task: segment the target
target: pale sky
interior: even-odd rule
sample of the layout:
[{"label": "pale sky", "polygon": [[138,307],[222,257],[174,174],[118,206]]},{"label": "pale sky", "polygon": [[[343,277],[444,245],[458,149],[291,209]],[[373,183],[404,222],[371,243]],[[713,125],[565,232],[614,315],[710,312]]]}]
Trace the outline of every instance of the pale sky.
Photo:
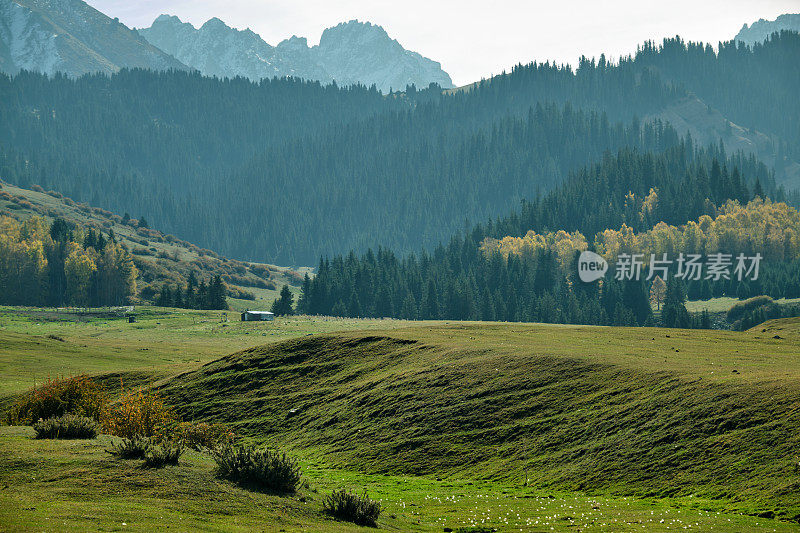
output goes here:
[{"label": "pale sky", "polygon": [[241,29],[250,28],[272,45],[294,34],[308,39],[310,45],[317,44],[323,29],[354,18],[380,25],[406,48],[440,62],[456,85],[463,85],[507,70],[517,63],[550,60],[573,64],[582,55],[598,57],[602,52],[611,59],[634,52],[638,44],[649,39],[659,41],[665,37],[680,35],[685,39],[713,43],[733,38],[745,22],[749,24],[761,18],[772,20],[781,13],[800,13],[800,0],[583,0],[527,1],[493,0],[174,0],[87,0],[90,5],[130,26],[147,27],[159,14],[168,13],[199,26],[212,17],[218,17],[231,26]]}]

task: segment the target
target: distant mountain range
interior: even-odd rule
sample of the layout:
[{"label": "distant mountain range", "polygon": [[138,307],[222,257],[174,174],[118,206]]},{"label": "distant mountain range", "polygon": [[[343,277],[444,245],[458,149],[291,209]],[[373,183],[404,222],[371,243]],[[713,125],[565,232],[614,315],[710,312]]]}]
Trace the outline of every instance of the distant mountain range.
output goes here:
[{"label": "distant mountain range", "polygon": [[241,31],[228,26],[219,19],[213,18],[198,29],[174,16],[162,15],[156,19],[151,27],[138,30],[150,43],[173,55],[181,61],[207,75],[222,77],[242,76],[256,81],[266,77],[292,76],[329,83],[335,80],[340,85],[362,84],[367,86],[376,85],[382,92],[401,91],[411,84],[421,88],[435,82],[445,89],[453,86],[451,79],[439,63],[405,49],[380,26],[354,20],[325,30],[317,46],[309,47],[306,39],[294,36],[273,47],[249,29]]},{"label": "distant mountain range", "polygon": [[382,28],[367,22],[350,21],[325,30],[318,46],[309,47],[306,39],[294,36],[272,47],[251,30],[236,30],[215,17],[198,29],[174,16],[163,15],[157,18],[151,27],[137,31],[107,16],[80,0],[0,0],[0,71],[14,74],[24,69],[52,75],[59,71],[73,77],[92,72],[114,73],[122,68],[175,69],[196,69],[205,75],[223,77],[241,76],[256,81],[267,78],[291,76],[326,83],[376,85],[381,92],[402,91],[411,83],[421,88],[437,82],[442,88],[453,88],[452,80],[439,63],[405,49]]},{"label": "distant mountain range", "polygon": [[764,42],[772,33],[784,30],[796,31],[800,31],[800,14],[782,14],[773,21],[761,19],[749,26],[745,24],[736,36],[734,40],[744,42],[750,45],[757,43]]},{"label": "distant mountain range", "polygon": [[22,69],[50,74],[61,72],[74,76],[92,72],[113,73],[124,67],[139,67],[157,70],[173,69],[188,69],[180,61],[152,45],[137,33],[119,22],[107,16],[79,0],[0,0],[0,70],[13,74]]}]

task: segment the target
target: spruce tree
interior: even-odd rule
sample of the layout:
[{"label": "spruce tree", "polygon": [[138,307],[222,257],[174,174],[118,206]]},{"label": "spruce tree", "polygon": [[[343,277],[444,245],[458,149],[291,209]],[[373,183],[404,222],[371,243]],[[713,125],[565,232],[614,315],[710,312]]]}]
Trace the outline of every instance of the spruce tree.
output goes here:
[{"label": "spruce tree", "polygon": [[284,285],[280,293],[279,298],[274,301],[270,310],[277,316],[288,316],[294,314],[293,307],[293,301],[294,297],[289,289],[288,285]]}]

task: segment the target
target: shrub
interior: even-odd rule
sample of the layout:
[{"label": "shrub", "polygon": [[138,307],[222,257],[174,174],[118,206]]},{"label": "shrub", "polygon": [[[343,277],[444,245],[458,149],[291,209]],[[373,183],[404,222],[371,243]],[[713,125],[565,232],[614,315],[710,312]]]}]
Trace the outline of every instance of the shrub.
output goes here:
[{"label": "shrub", "polygon": [[179,459],[183,452],[183,447],[175,443],[165,441],[160,445],[154,446],[150,446],[145,450],[144,459],[144,466],[150,468],[160,468],[166,465],[177,465]]},{"label": "shrub", "polygon": [[243,299],[252,301],[256,300],[256,295],[252,292],[241,289],[237,287],[232,287],[228,286],[228,296],[238,299]]},{"label": "shrub", "polygon": [[125,438],[121,439],[119,444],[112,442],[112,449],[110,453],[122,459],[143,459],[146,453],[151,446],[150,438],[135,436],[131,439]]},{"label": "shrub", "polygon": [[218,474],[241,484],[253,485],[266,490],[275,492],[288,493],[294,492],[300,480],[301,475],[300,468],[294,460],[275,450],[263,449],[259,450],[252,446],[245,445],[237,446],[228,444],[217,449],[213,455],[217,464]]},{"label": "shrub", "polygon": [[98,432],[98,424],[93,418],[69,414],[59,417],[55,417],[37,421],[33,426],[37,439],[92,439],[96,437]]},{"label": "shrub", "polygon": [[341,520],[352,522],[358,525],[367,526],[376,526],[378,518],[381,512],[381,508],[380,503],[369,499],[366,493],[362,496],[343,490],[335,491],[323,499],[323,511]]},{"label": "shrub", "polygon": [[202,422],[196,423],[193,422],[189,423],[183,423],[178,426],[178,433],[181,443],[188,447],[198,451],[204,448],[213,449],[223,445],[232,443],[235,437],[234,433],[222,425]]},{"label": "shrub", "polygon": [[49,380],[40,387],[35,387],[10,408],[6,415],[6,423],[11,424],[24,424],[29,425],[40,419],[46,419],[63,416],[68,413],[98,419],[107,399],[103,389],[88,378],[82,376],[67,378],[57,378],[53,380]]},{"label": "shrub", "polygon": [[139,436],[150,438],[156,441],[160,441],[166,438],[176,423],[177,419],[173,412],[166,406],[158,394],[150,390],[142,391],[141,390],[124,395],[119,401],[106,407],[101,416],[101,422],[106,433],[113,435],[130,439]]},{"label": "shrub", "polygon": [[726,318],[728,322],[732,323],[739,319],[748,312],[758,308],[767,307],[772,307],[776,305],[771,297],[765,295],[761,295],[739,302],[733,305],[728,312]]}]

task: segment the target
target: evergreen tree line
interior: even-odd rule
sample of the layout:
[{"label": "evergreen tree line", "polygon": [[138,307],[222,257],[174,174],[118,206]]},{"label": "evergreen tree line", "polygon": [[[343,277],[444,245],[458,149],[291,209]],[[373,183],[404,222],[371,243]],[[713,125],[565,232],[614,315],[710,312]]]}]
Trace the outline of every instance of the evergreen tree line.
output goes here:
[{"label": "evergreen tree line", "polygon": [[216,310],[225,310],[229,308],[226,300],[227,288],[219,275],[212,277],[207,284],[204,279],[198,283],[195,273],[191,271],[185,288],[177,286],[171,287],[167,284],[163,285],[154,304],[164,307],[173,307],[191,309]]},{"label": "evergreen tree line", "polygon": [[116,240],[112,230],[107,237],[91,228],[86,229],[58,218],[48,225],[43,218],[35,217],[20,223],[14,219],[0,216],[0,305],[57,306],[67,305],[84,307],[128,304],[136,294],[137,270],[131,256]]},{"label": "evergreen tree line", "polygon": [[[591,236],[608,228],[616,229],[625,224],[637,232],[647,231],[660,221],[673,225],[683,224],[704,214],[714,216],[715,208],[731,198],[745,204],[756,196],[786,201],[784,190],[775,186],[774,173],[753,157],[738,153],[728,156],[722,146],[697,147],[688,134],[661,153],[645,152],[624,148],[616,154],[605,153],[600,162],[571,174],[564,184],[547,194],[530,201],[522,200],[518,210],[505,217],[489,221],[484,228],[489,237],[522,236],[531,230],[541,233],[560,230],[575,231]],[[652,189],[658,189],[658,203],[652,211],[642,216],[640,203],[629,202],[630,197],[644,199]]]},{"label": "evergreen tree line", "polygon": [[[75,79],[26,73],[0,79],[0,177],[23,186],[37,184],[111,211],[140,213],[155,227],[231,256],[287,264],[310,264],[320,255],[362,250],[379,242],[401,253],[434,245],[464,227],[465,220],[476,222],[508,213],[508,206],[546,192],[564,180],[568,173],[624,146],[657,151],[673,146],[678,136],[671,128],[638,120],[635,116],[651,116],[692,92],[718,87],[725,97],[711,103],[727,114],[742,113],[742,122],[792,140],[792,122],[798,103],[788,95],[796,89],[796,36],[782,35],[754,48],[730,47],[712,55],[676,40],[657,47],[648,43],[636,56],[616,63],[583,59],[575,69],[548,63],[531,63],[462,91],[443,92],[436,86],[383,96],[373,88],[328,86],[291,79],[252,81],[206,78],[194,72],[151,72],[126,69],[112,76],[90,75]],[[763,188],[772,187],[764,175]]]},{"label": "evergreen tree line", "polygon": [[[354,253],[321,260],[315,278],[305,278],[297,309],[300,313],[342,316],[392,317],[410,319],[492,320],[627,325],[654,324],[649,298],[650,282],[617,282],[609,276],[603,284],[584,284],[577,279],[577,252],[568,266],[563,269],[553,251],[545,248],[524,255],[492,253],[488,258],[480,248],[484,239],[515,227],[521,232],[523,217],[512,215],[506,219],[477,226],[462,236],[456,236],[430,253],[411,254],[401,258],[384,248],[358,256]],[[735,156],[719,162],[720,151],[714,148],[693,149],[685,141],[661,154],[626,149],[604,157],[601,163],[575,173],[564,185],[544,196],[524,205],[536,225],[525,228],[542,232],[570,226],[591,236],[602,223],[613,228],[627,222],[649,230],[661,217],[695,219],[716,209],[711,199],[696,199],[701,190],[711,192],[718,187],[709,179],[732,180],[737,186],[720,187],[720,200],[751,198],[761,184],[742,177]],[[630,213],[623,200],[633,190],[643,197],[655,186],[671,200],[651,217],[640,217],[640,205]],[[684,319],[683,292],[678,307],[674,288],[668,290],[669,302],[664,312],[670,323],[686,327],[702,325]],[[669,211],[680,208],[677,214]]]},{"label": "evergreen tree line", "polygon": [[690,281],[684,284],[687,298],[694,301],[702,301],[725,296],[734,297],[742,300],[761,295],[766,295],[775,299],[790,298],[788,299],[800,298],[800,260],[796,259],[791,261],[777,262],[763,262],[760,267],[758,279],[754,280],[747,278],[740,281],[735,278],[711,282],[707,280]]}]

